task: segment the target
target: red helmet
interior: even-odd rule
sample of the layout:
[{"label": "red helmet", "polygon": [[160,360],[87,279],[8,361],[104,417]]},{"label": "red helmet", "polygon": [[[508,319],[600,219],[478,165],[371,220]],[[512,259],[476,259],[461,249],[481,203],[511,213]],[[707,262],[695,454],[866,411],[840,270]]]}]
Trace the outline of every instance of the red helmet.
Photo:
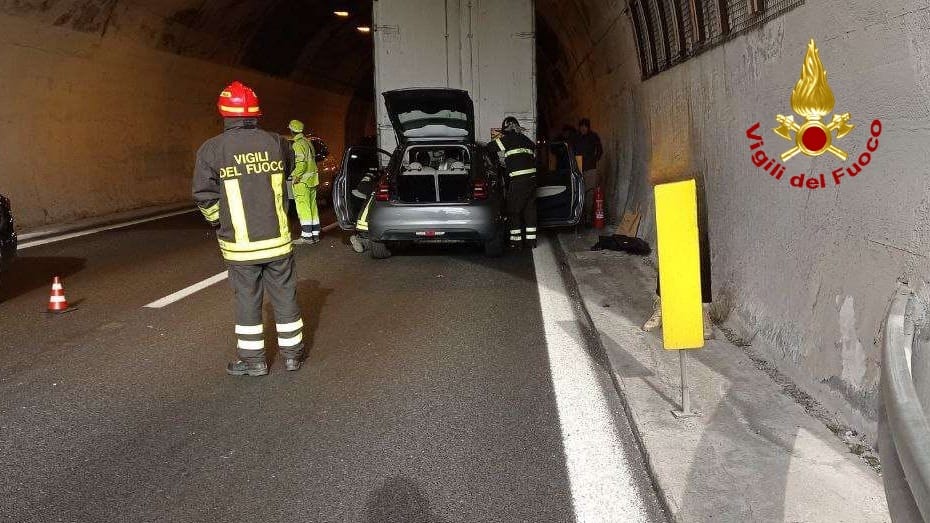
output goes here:
[{"label": "red helmet", "polygon": [[252,89],[238,81],[234,81],[220,93],[217,104],[219,112],[223,117],[260,117],[262,114],[260,109],[258,97]]}]

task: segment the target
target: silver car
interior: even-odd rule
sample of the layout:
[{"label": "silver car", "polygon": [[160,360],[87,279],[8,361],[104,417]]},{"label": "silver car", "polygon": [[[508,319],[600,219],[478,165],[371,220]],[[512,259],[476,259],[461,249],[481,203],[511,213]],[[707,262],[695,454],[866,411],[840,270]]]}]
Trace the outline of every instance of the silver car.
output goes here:
[{"label": "silver car", "polygon": [[[436,243],[471,242],[483,244],[487,256],[500,256],[504,251],[507,229],[504,216],[506,192],[505,176],[498,158],[476,141],[473,102],[466,91],[446,88],[393,90],[383,94],[387,110],[397,136],[397,149],[391,153],[372,147],[353,146],[346,150],[340,173],[335,180],[333,195],[337,218],[344,230],[356,229],[369,240],[371,257],[389,258],[393,245],[404,243]],[[541,144],[538,152],[537,203],[540,227],[575,225],[581,219],[583,200],[583,179],[569,148],[565,143]]]}]

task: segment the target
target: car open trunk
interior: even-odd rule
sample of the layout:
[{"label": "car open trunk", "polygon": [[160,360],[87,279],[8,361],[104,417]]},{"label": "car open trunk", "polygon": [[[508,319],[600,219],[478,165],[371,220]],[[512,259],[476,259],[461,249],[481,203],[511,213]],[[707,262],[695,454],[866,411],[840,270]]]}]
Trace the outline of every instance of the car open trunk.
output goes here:
[{"label": "car open trunk", "polygon": [[404,203],[452,203],[468,201],[471,197],[473,189],[469,151],[467,147],[458,145],[418,145],[409,147],[405,153],[402,168],[397,178],[396,195],[398,201]]}]

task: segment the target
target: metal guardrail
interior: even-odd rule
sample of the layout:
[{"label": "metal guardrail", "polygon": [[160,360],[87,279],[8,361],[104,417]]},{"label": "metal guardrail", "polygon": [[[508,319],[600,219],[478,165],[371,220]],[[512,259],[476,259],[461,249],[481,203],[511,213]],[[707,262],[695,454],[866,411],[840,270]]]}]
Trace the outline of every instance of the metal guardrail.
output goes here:
[{"label": "metal guardrail", "polygon": [[879,426],[879,452],[882,464],[884,488],[892,520],[896,523],[930,521],[930,423],[927,418],[930,402],[930,326],[926,321],[926,306],[910,292],[901,292],[894,299],[885,322],[882,349],[882,366],[881,387],[883,410]]}]

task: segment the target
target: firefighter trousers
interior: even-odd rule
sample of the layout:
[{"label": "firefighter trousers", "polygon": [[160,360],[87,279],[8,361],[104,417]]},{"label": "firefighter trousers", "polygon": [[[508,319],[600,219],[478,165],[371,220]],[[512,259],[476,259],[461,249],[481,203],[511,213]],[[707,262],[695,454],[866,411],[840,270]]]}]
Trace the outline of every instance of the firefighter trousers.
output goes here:
[{"label": "firefighter trousers", "polygon": [[319,237],[321,233],[321,227],[319,213],[317,203],[317,186],[311,186],[304,182],[298,182],[293,184],[293,191],[296,208],[301,225],[301,237],[308,239],[312,237]]},{"label": "firefighter trousers", "polygon": [[259,362],[265,361],[264,324],[262,318],[263,295],[267,292],[274,311],[278,347],[284,358],[301,358],[304,346],[302,333],[303,324],[296,294],[296,274],[293,254],[284,259],[256,265],[229,265],[229,279],[236,298],[236,323],[235,330],[237,339],[238,357],[244,361]]},{"label": "firefighter trousers", "polygon": [[507,199],[507,212],[510,222],[510,240],[512,244],[518,244],[525,240],[536,242],[537,234],[536,185],[536,179],[534,175],[520,175],[510,179],[510,189]]}]

